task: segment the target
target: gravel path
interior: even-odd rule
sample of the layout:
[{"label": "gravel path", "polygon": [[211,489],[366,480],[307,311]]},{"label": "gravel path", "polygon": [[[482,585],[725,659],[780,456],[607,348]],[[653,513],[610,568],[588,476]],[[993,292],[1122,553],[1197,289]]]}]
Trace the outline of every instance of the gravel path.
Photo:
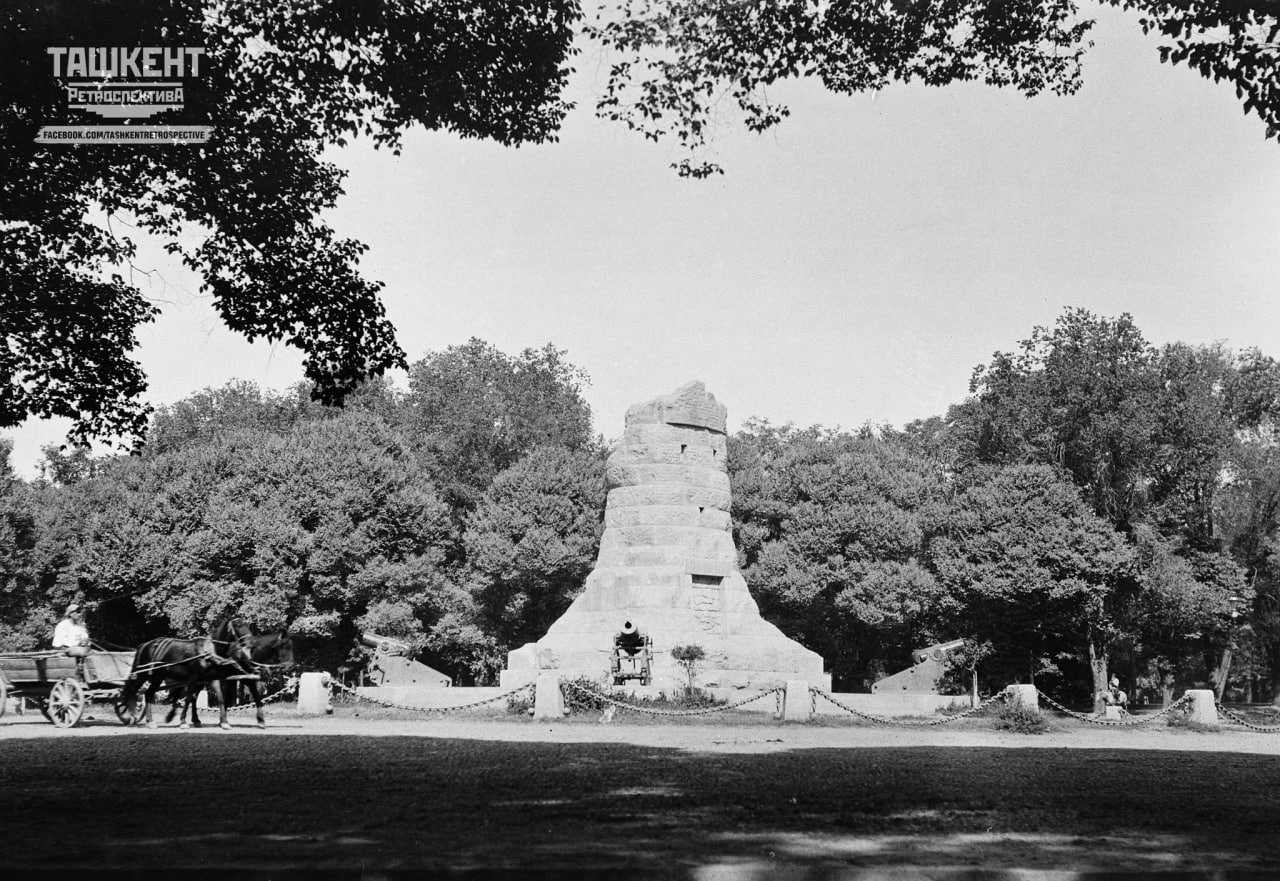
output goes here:
[{"label": "gravel path", "polygon": [[928,872],[931,877],[1031,878],[1049,870],[1212,873],[1265,877],[1280,876],[1280,736],[1234,729],[1211,733],[1169,728],[1101,729],[1066,722],[1047,735],[1028,736],[996,731],[978,719],[947,728],[905,729],[831,723],[792,725],[721,716],[676,723],[587,719],[546,725],[515,717],[421,719],[378,711],[302,719],[277,706],[264,732],[239,715],[232,731],[124,728],[106,715],[61,732],[34,715],[0,720],[0,822],[8,844],[0,853],[0,877],[52,871],[99,878],[104,868],[129,869],[129,877],[166,876],[174,869],[235,870],[238,877],[279,878],[291,870],[358,878],[361,872],[506,872],[517,869],[556,877],[745,879],[776,875],[783,866],[793,878],[872,878],[892,867]]}]

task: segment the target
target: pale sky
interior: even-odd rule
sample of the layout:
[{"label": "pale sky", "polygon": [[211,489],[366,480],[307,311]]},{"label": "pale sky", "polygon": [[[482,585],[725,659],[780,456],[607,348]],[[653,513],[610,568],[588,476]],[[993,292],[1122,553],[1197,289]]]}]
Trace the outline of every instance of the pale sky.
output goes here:
[{"label": "pale sky", "polygon": [[[890,88],[876,96],[835,97],[813,82],[785,89],[792,116],[764,137],[726,128],[713,145],[727,175],[704,181],[681,180],[668,166],[679,154],[594,117],[590,108],[600,83],[599,59],[580,55],[571,95],[579,103],[556,144],[515,149],[416,130],[398,158],[360,143],[333,156],[352,172],[332,224],[371,246],[362,265],[367,276],[385,281],[384,302],[410,360],[477,336],[510,353],[552,342],[592,378],[586,393],[601,435],[618,437],[626,407],[698,378],[728,407],[731,431],[747,417],[849,428],[939,415],[964,397],[972,368],[1077,305],[1111,317],[1129,311],[1150,342],[1224,343],[1280,356],[1280,144],[1264,139],[1262,122],[1244,115],[1232,89],[1157,60],[1155,39],[1142,36],[1135,14],[1100,10],[1080,93],[1031,99],[979,85]],[[163,304],[164,316],[143,331],[138,356],[151,379],[150,402],[161,405],[238,377],[280,390],[301,379],[300,358],[287,347],[248,343],[223,328],[193,277],[151,249],[140,260],[157,271],[143,291]],[[62,440],[65,424],[30,423],[11,433],[19,474],[34,477],[41,444]]]}]

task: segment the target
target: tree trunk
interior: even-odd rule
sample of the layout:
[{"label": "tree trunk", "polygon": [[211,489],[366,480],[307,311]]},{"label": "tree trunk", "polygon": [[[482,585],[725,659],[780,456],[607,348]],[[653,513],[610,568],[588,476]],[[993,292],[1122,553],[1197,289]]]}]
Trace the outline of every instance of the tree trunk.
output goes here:
[{"label": "tree trunk", "polygon": [[980,702],[979,695],[979,681],[976,666],[970,669],[972,674],[971,683],[971,707],[977,707]]},{"label": "tree trunk", "polygon": [[1219,702],[1224,699],[1225,689],[1229,676],[1232,659],[1232,650],[1226,647],[1223,651],[1220,663],[1213,672],[1213,683],[1216,696]]},{"label": "tree trunk", "polygon": [[1108,686],[1107,677],[1107,661],[1106,656],[1098,651],[1091,632],[1088,638],[1088,655],[1090,668],[1092,675],[1093,697],[1093,708],[1096,713],[1102,712],[1105,705],[1103,695]]}]

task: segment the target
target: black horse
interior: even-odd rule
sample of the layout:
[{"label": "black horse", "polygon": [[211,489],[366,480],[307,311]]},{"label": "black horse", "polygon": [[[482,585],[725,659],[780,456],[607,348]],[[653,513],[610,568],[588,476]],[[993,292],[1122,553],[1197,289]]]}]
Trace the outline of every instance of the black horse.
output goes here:
[{"label": "black horse", "polygon": [[[212,639],[206,638],[192,640],[163,637],[146,642],[137,650],[129,677],[122,691],[120,705],[130,706],[142,685],[147,684],[144,718],[148,727],[156,727],[152,717],[152,703],[161,684],[167,682],[173,685],[174,695],[180,687],[186,699],[180,726],[187,727],[186,714],[190,709],[194,724],[200,725],[195,713],[195,697],[203,685],[245,673],[239,659],[248,657],[248,650],[237,651],[230,657],[218,656]],[[221,706],[220,726],[227,729],[226,709]],[[174,714],[172,710],[165,721],[171,720]]]},{"label": "black horse", "polygon": [[[236,663],[247,674],[261,676],[271,671],[288,669],[294,665],[292,637],[285,631],[256,635],[244,619],[236,614],[219,620],[211,630],[210,639],[218,656]],[[229,680],[223,677],[218,698],[224,714],[236,681],[244,681],[254,702],[258,727],[266,727],[258,679]]]}]

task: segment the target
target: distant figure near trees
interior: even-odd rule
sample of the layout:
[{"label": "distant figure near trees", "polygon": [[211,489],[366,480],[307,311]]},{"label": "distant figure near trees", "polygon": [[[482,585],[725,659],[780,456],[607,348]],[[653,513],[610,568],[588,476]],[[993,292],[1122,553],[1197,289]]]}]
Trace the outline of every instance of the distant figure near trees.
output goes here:
[{"label": "distant figure near trees", "polygon": [[1103,692],[1103,699],[1106,705],[1113,706],[1118,706],[1127,710],[1128,699],[1127,695],[1124,691],[1120,689],[1120,683],[1118,677],[1112,676],[1110,680],[1108,689]]}]

